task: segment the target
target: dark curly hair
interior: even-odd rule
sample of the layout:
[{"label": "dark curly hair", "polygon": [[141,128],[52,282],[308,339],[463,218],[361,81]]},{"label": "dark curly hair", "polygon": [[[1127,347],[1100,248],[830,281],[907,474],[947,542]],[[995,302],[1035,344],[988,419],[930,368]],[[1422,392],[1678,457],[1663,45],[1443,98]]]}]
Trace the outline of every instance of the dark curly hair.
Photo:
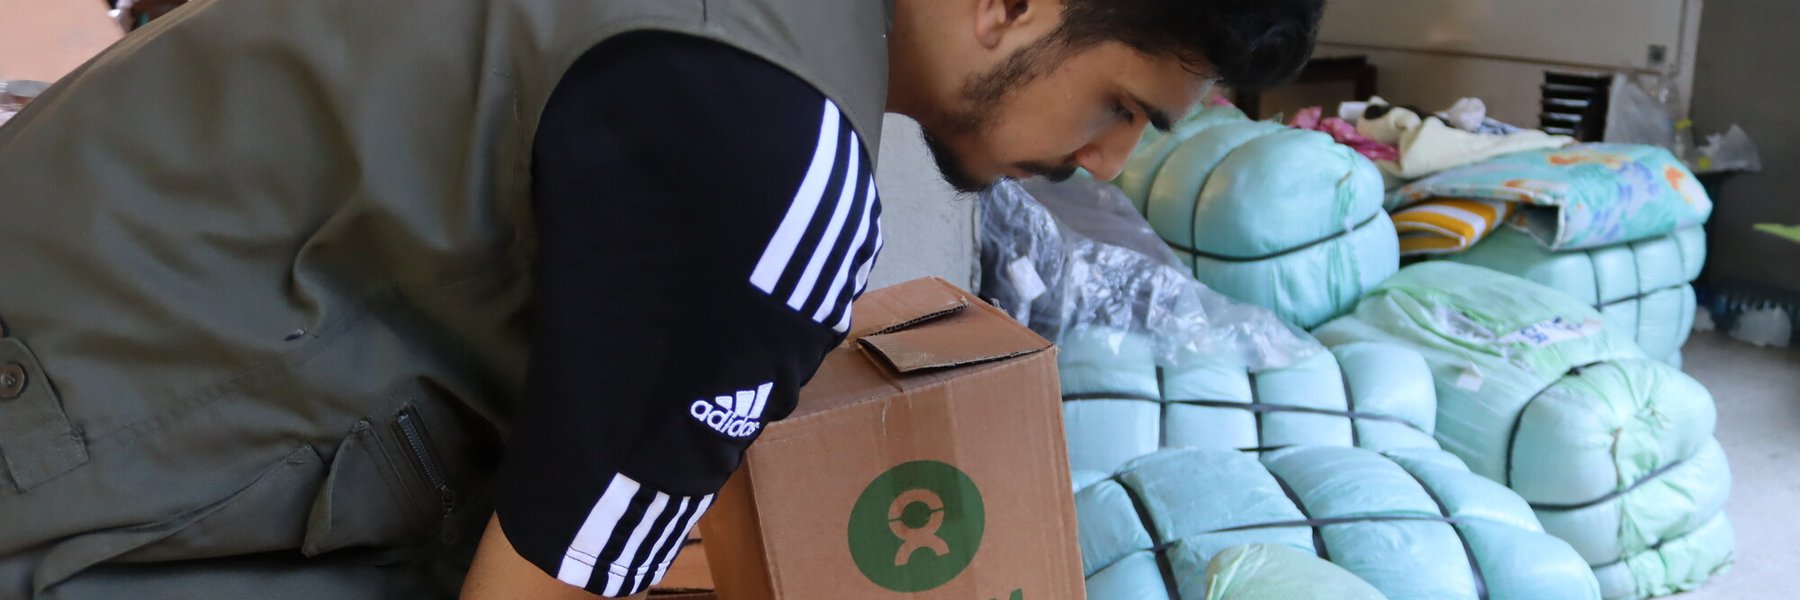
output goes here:
[{"label": "dark curly hair", "polygon": [[1062,22],[1050,38],[1062,43],[1067,50],[1078,50],[1101,42],[1118,41],[1148,55],[1174,54],[1200,74],[1212,77],[1235,89],[1259,89],[1281,84],[1295,76],[1312,54],[1324,5],[1323,0],[1063,0]]}]

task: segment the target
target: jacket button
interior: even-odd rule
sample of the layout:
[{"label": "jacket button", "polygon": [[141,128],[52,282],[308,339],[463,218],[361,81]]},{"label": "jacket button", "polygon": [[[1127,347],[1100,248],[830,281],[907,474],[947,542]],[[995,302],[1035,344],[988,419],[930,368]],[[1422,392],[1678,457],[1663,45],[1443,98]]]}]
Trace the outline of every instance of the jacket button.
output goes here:
[{"label": "jacket button", "polygon": [[26,372],[20,363],[7,363],[0,366],[0,399],[14,399],[21,395],[27,382]]}]

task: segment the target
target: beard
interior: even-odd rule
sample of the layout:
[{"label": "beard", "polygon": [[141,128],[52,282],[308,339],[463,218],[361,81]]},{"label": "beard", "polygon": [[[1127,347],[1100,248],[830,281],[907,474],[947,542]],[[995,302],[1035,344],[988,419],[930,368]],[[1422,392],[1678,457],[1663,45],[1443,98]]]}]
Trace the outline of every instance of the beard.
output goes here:
[{"label": "beard", "polygon": [[[996,179],[984,179],[973,174],[962,156],[948,144],[927,130],[922,133],[923,139],[943,179],[957,191],[963,193],[979,193],[988,191],[1004,177]],[[1018,169],[1034,175],[1043,177],[1052,182],[1061,183],[1073,177],[1078,167],[1071,164],[1054,165],[1047,163],[1033,161],[1016,164]]]},{"label": "beard", "polygon": [[923,140],[943,179],[957,191],[963,193],[976,193],[985,192],[997,182],[975,176],[968,167],[964,158],[939,137],[932,134],[929,130],[925,130],[922,135]]},{"label": "beard", "polygon": [[[1002,177],[983,177],[976,175],[968,160],[948,140],[953,137],[976,138],[991,130],[1000,107],[1009,94],[1053,69],[1071,53],[1072,48],[1055,33],[1016,50],[1005,60],[988,71],[971,75],[960,90],[963,109],[940,113],[931,126],[922,123],[923,139],[944,180],[961,193],[980,193],[992,188]],[[1054,182],[1062,182],[1073,176],[1077,168],[1074,164],[1028,161],[1013,165],[1019,170],[1044,177]]]}]

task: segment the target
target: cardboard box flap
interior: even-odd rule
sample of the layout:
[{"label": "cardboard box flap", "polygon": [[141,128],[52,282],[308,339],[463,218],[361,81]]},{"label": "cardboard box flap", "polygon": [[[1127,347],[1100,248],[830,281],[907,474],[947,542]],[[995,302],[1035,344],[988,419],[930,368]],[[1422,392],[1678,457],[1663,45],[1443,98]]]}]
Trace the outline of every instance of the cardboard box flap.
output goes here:
[{"label": "cardboard box flap", "polygon": [[1044,349],[1048,342],[1008,318],[996,319],[989,315],[962,315],[970,307],[970,300],[963,291],[941,279],[926,278],[904,283],[858,301],[856,319],[868,321],[859,325],[857,338],[871,355],[885,361],[896,373],[906,374],[924,370],[965,366],[1014,357]]},{"label": "cardboard box flap", "polygon": [[854,327],[847,338],[852,341],[869,336],[893,332],[944,317],[957,314],[966,309],[969,303],[967,296],[960,290],[940,278],[922,278],[882,289],[881,293],[867,294],[854,303]]},{"label": "cardboard box flap", "polygon": [[1043,350],[1042,339],[1034,335],[1020,335],[1020,329],[1009,327],[996,327],[993,321],[960,322],[947,320],[942,326],[925,326],[865,337],[860,341],[873,355],[881,357],[898,373],[906,374],[924,370],[964,366],[1005,359]]},{"label": "cardboard box flap", "polygon": [[[793,421],[878,399],[898,391],[926,386],[955,375],[948,369],[992,362],[1050,349],[1053,345],[1004,313],[941,279],[925,278],[869,292],[856,301],[852,332],[845,342],[826,356],[818,374],[802,389],[799,403],[783,421]],[[771,427],[764,436],[778,436],[779,427]]]}]

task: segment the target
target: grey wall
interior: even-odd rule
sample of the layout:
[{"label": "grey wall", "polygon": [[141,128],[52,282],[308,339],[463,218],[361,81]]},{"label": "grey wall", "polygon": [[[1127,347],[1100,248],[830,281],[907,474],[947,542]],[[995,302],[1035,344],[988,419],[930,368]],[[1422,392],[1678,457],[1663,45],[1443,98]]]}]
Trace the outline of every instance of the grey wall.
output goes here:
[{"label": "grey wall", "polygon": [[975,198],[957,195],[941,178],[921,139],[919,127],[912,120],[889,114],[885,119],[877,181],[883,205],[882,221],[885,238],[885,248],[871,277],[870,290],[933,274],[972,291],[977,272],[974,221]]},{"label": "grey wall", "polygon": [[[1681,68],[1676,80],[1684,98],[1690,98],[1695,42],[1705,2],[1696,0],[1331,0],[1327,5],[1317,54],[1321,56],[1365,55],[1379,70],[1379,91],[1387,100],[1435,111],[1449,106],[1461,96],[1483,98],[1492,116],[1515,125],[1537,127],[1539,112],[1543,71],[1609,73],[1624,66],[1647,67],[1648,47],[1654,43],[1671,49]],[[1738,4],[1743,0],[1711,0]]]},{"label": "grey wall", "polygon": [[1714,192],[1716,205],[1711,228],[1709,267],[1713,282],[1742,281],[1800,290],[1800,245],[1751,230],[1752,224],[1766,222],[1800,224],[1800,31],[1800,3],[1793,0],[1721,0],[1706,3],[1701,21],[1692,110],[1698,133],[1721,132],[1733,123],[1741,124],[1760,149],[1764,172],[1731,176]]}]

